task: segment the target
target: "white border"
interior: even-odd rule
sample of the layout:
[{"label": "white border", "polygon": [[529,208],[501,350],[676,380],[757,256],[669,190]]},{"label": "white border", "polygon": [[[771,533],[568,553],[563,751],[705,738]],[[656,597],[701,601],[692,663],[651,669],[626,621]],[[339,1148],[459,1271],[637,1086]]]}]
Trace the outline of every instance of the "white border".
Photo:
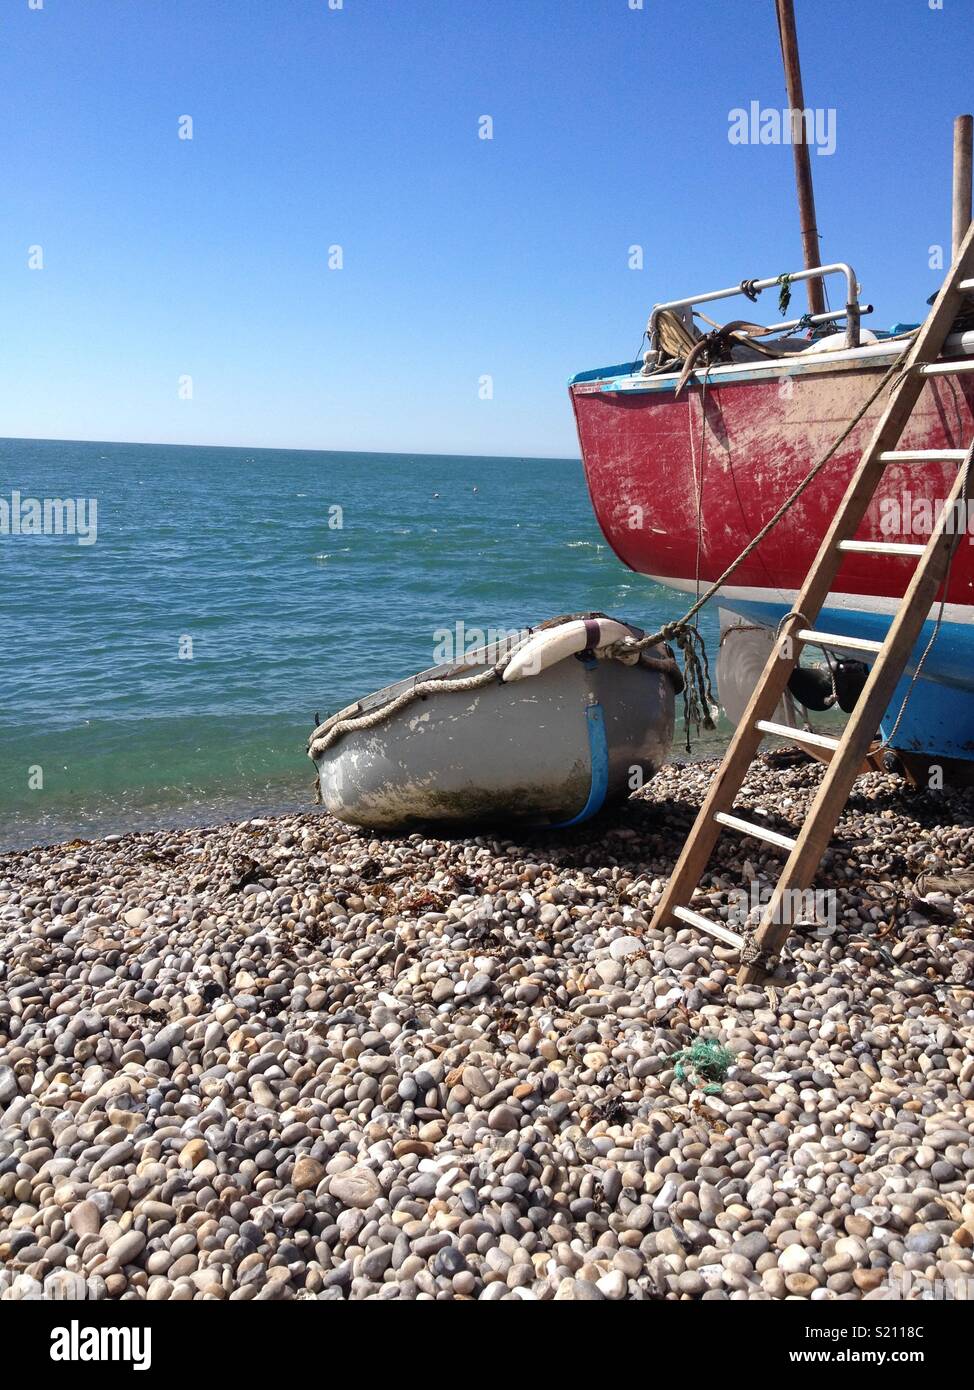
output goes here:
[{"label": "white border", "polygon": [[[835,609],[847,612],[863,612],[893,617],[899,610],[903,600],[893,597],[836,593],[830,593],[822,605],[822,609]],[[744,602],[792,606],[798,595],[798,590],[726,585],[719,591],[722,596]],[[968,625],[974,624],[974,604],[968,605],[951,603],[944,606],[943,618],[946,622]],[[644,576],[661,585],[690,594],[697,594],[697,581],[647,574]],[[937,602],[930,609],[928,620],[936,620],[940,612],[940,606]],[[707,587],[704,581],[700,587]]]}]

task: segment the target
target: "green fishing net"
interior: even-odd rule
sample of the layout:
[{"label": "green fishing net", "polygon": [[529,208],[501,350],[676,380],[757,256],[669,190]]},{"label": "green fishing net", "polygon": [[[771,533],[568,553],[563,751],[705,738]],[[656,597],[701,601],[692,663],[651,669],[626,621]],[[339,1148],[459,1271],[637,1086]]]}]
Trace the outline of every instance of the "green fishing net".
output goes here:
[{"label": "green fishing net", "polygon": [[676,1077],[681,1082],[688,1080],[694,1087],[701,1088],[707,1093],[714,1094],[719,1092],[736,1055],[715,1040],[697,1039],[687,1048],[682,1049],[673,1055]]}]

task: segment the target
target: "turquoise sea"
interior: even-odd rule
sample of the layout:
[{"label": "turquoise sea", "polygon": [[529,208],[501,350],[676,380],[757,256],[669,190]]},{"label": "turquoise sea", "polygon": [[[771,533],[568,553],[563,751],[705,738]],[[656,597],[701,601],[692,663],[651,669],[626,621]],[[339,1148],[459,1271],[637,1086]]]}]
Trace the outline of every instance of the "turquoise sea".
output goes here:
[{"label": "turquoise sea", "polygon": [[[578,459],[452,457],[4,439],[0,449],[0,708],[0,849],[146,826],[195,823],[311,806],[312,770],[304,746],[315,717],[435,662],[438,629],[518,628],[562,612],[595,608],[649,627],[684,612],[686,601],[622,567],[597,530]],[[98,513],[76,511],[88,534],[11,534],[13,501],[26,530],[30,500],[95,499]],[[703,625],[712,653],[716,653],[716,609]]]}]

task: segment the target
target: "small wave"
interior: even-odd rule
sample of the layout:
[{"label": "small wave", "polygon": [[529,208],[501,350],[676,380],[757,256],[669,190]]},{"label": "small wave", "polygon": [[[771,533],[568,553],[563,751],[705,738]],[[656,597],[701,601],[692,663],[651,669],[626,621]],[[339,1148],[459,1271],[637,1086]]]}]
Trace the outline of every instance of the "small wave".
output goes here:
[{"label": "small wave", "polygon": [[597,550],[601,550],[605,547],[601,544],[593,541],[581,540],[566,542],[567,548],[591,548]]}]

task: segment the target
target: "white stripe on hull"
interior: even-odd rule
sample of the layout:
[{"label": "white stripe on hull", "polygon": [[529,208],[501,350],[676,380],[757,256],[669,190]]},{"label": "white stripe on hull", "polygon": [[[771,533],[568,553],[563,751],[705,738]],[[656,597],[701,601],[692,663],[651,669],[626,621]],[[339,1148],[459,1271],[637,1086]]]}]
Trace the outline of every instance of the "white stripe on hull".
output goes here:
[{"label": "white stripe on hull", "polygon": [[[705,381],[712,387],[744,381],[770,380],[797,375],[832,373],[861,368],[874,369],[878,372],[891,365],[903,351],[903,340],[896,342],[882,341],[854,348],[816,352],[805,350],[770,362],[763,358],[700,367],[694,374],[696,381]],[[617,376],[608,375],[581,382],[571,381],[569,386],[583,394],[593,391],[648,393],[673,390],[680,377],[680,372],[663,372],[646,376],[633,371]],[[951,335],[945,344],[944,357],[967,356],[974,352],[974,331]],[[949,372],[956,364],[952,361],[936,364],[939,370]]]},{"label": "white stripe on hull", "polygon": [[[893,616],[899,611],[902,600],[894,597],[837,593],[830,593],[821,607],[825,609]],[[724,585],[719,593],[726,599],[735,599],[744,602],[792,606],[799,595],[797,590],[729,585]],[[974,625],[974,606],[951,603],[944,606],[943,618],[945,622]],[[698,586],[694,580],[648,575],[652,581],[688,594],[696,594]],[[938,603],[931,606],[928,620],[935,621],[941,611]],[[702,582],[701,591],[708,586]]]}]

